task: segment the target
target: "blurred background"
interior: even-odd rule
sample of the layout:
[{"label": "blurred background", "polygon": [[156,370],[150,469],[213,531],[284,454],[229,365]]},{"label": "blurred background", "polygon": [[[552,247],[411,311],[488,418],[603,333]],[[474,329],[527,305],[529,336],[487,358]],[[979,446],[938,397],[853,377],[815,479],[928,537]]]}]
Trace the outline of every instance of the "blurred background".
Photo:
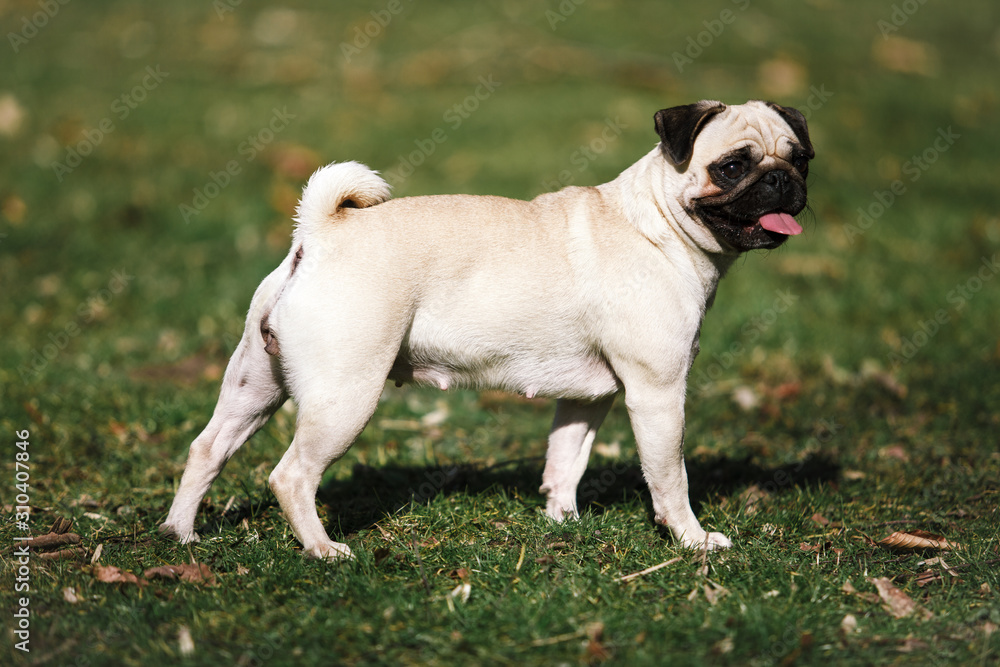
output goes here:
[{"label": "blurred background", "polygon": [[[6,39],[0,71],[0,236],[2,429],[36,428],[52,456],[120,458],[120,482],[168,492],[190,441],[208,418],[254,288],[287,252],[293,210],[307,175],[328,161],[359,160],[387,175],[397,196],[463,192],[528,198],[566,184],[589,185],[612,179],[655,145],[652,116],[657,109],[711,98],[733,103],[761,97],[805,112],[817,155],[811,169],[806,233],[774,252],[748,254],[724,281],[703,329],[702,353],[692,374],[689,444],[700,453],[748,451],[792,459],[810,436],[835,424],[834,450],[862,462],[899,443],[946,457],[994,445],[999,421],[996,252],[1000,247],[998,197],[1000,5],[984,0],[952,5],[916,2],[718,0],[700,3],[567,0],[467,3],[397,0],[268,3],[245,0],[158,3],[3,0],[0,13]],[[503,421],[506,449],[462,439],[478,424],[476,393],[405,389],[387,391],[384,422],[374,421],[353,455],[363,461],[457,459],[541,455],[551,411],[498,396],[529,416]],[[235,470],[259,484],[290,437],[293,418],[282,411]],[[108,479],[70,469],[41,485],[55,497],[115,489]],[[632,437],[619,405],[604,444]],[[450,418],[458,430],[426,430]]]}]

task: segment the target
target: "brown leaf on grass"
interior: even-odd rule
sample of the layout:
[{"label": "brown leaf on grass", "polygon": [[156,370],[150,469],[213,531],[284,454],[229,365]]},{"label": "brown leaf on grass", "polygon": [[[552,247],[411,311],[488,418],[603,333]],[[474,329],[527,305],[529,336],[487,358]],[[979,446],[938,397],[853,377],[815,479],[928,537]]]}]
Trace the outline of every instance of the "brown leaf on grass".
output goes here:
[{"label": "brown leaf on grass", "polygon": [[87,550],[82,547],[74,547],[50,552],[46,552],[38,554],[39,558],[47,560],[54,560],[73,559],[85,557]]},{"label": "brown leaf on grass", "polygon": [[884,607],[894,618],[904,618],[915,614],[919,617],[926,620],[932,617],[933,613],[921,606],[902,591],[894,586],[888,578],[883,577],[879,578],[868,578],[869,582],[876,586],[880,597],[884,603]]},{"label": "brown leaf on grass", "polygon": [[921,530],[894,532],[878,542],[879,545],[889,549],[900,551],[913,551],[934,549],[943,550],[957,550],[963,548],[960,544],[948,541],[944,537]]},{"label": "brown leaf on grass", "polygon": [[50,549],[61,546],[78,544],[81,541],[79,535],[72,533],[50,533],[38,536],[26,541],[22,542],[28,548],[34,550]]},{"label": "brown leaf on grass", "polygon": [[463,582],[468,582],[471,577],[471,572],[466,568],[459,568],[448,572],[448,576],[454,579],[457,579]]},{"label": "brown leaf on grass", "polygon": [[847,594],[856,596],[866,601],[873,603],[878,603],[880,598],[876,595],[871,593],[858,591],[848,579],[842,586],[842,591]]},{"label": "brown leaf on grass", "polygon": [[767,499],[770,495],[767,491],[756,484],[752,484],[739,494],[739,498],[743,503],[744,511],[747,515],[751,515],[757,512],[759,508],[758,504]]},{"label": "brown leaf on grass", "polygon": [[587,625],[585,630],[588,640],[586,647],[586,653],[589,664],[605,661],[611,657],[611,653],[602,643],[604,631],[604,624],[599,621]]},{"label": "brown leaf on grass", "polygon": [[812,515],[811,520],[816,523],[822,526],[830,526],[830,521],[818,512]]},{"label": "brown leaf on grass", "polygon": [[918,586],[923,587],[942,579],[942,576],[938,573],[930,569],[929,569],[917,575],[916,582]]},{"label": "brown leaf on grass", "polygon": [[116,583],[135,584],[141,587],[147,583],[146,581],[129,572],[124,571],[114,566],[95,565],[93,568],[93,574],[96,579],[103,583]]},{"label": "brown leaf on grass", "polygon": [[57,515],[50,529],[49,533],[60,534],[68,533],[73,524],[73,521]]},{"label": "brown leaf on grass", "polygon": [[209,586],[215,585],[215,576],[207,565],[200,563],[192,564],[168,565],[151,568],[146,570],[143,575],[147,579],[157,578],[176,579],[192,583],[204,583]]}]

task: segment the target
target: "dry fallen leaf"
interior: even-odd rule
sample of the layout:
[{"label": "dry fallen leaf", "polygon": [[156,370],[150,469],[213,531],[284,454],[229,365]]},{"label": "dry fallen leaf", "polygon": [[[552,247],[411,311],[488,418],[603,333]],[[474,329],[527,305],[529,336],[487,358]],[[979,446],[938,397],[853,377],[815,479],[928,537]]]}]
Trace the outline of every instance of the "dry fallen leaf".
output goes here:
[{"label": "dry fallen leaf", "polygon": [[63,560],[83,558],[86,554],[86,550],[81,547],[76,547],[47,552],[38,554],[39,558],[46,560]]},{"label": "dry fallen leaf", "polygon": [[759,505],[770,496],[769,492],[762,488],[756,484],[752,484],[739,494],[739,498],[743,502],[745,514],[750,515],[754,514],[760,509]]},{"label": "dry fallen leaf", "polygon": [[204,583],[210,586],[215,584],[215,577],[207,565],[203,564],[196,564],[166,565],[148,569],[145,571],[143,576],[150,579],[159,577],[169,579],[179,579],[183,581],[194,583]]},{"label": "dry fallen leaf", "polygon": [[880,597],[885,604],[884,608],[895,618],[904,618],[914,614],[926,620],[932,617],[933,613],[921,606],[902,591],[894,586],[888,578],[869,578],[870,583],[876,586]]},{"label": "dry fallen leaf", "polygon": [[604,624],[599,621],[587,625],[585,630],[588,640],[586,647],[586,652],[589,664],[593,664],[597,662],[602,662],[610,658],[611,655],[607,648],[602,644],[604,629]]},{"label": "dry fallen leaf", "polygon": [[822,526],[826,526],[830,525],[830,521],[818,512],[812,515],[811,520],[818,524]]},{"label": "dry fallen leaf", "polygon": [[44,549],[50,549],[54,547],[74,544],[78,544],[81,541],[79,535],[74,533],[62,533],[50,532],[50,533],[34,537],[32,539],[24,541],[24,545],[33,550]]},{"label": "dry fallen leaf", "polygon": [[841,634],[844,636],[848,636],[859,632],[857,620],[855,616],[851,614],[846,614],[842,620],[840,626]]},{"label": "dry fallen leaf", "polygon": [[114,566],[95,565],[93,568],[93,574],[96,579],[103,583],[131,583],[140,586],[144,585],[146,582],[130,572],[125,572]]},{"label": "dry fallen leaf", "polygon": [[890,549],[902,551],[909,551],[933,549],[946,550],[955,550],[963,548],[960,544],[948,541],[944,537],[921,530],[894,532],[878,542],[879,545]]},{"label": "dry fallen leaf", "polygon": [[940,574],[930,569],[929,569],[917,575],[916,582],[918,586],[923,587],[942,579]]},{"label": "dry fallen leaf", "polygon": [[848,579],[842,586],[842,591],[847,594],[854,595],[869,602],[875,603],[879,602],[879,597],[871,593],[858,591]]},{"label": "dry fallen leaf", "polygon": [[74,587],[67,587],[62,589],[63,599],[67,602],[71,604],[75,604],[81,601],[77,595]]}]

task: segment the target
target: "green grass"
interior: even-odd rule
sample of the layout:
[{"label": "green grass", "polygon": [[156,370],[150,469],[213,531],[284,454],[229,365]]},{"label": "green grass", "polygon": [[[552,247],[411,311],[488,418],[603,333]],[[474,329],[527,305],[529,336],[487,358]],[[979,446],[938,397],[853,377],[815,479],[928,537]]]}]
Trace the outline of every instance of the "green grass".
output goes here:
[{"label": "green grass", "polygon": [[[410,2],[349,64],[340,47],[389,3],[294,3],[291,15],[245,1],[220,18],[210,3],[69,3],[2,61],[0,96],[24,112],[19,125],[0,113],[0,396],[3,451],[2,608],[12,615],[17,602],[14,518],[16,431],[30,430],[31,531],[43,534],[58,515],[74,520],[86,559],[30,562],[31,654],[22,654],[4,620],[3,664],[172,664],[180,660],[178,632],[188,627],[196,649],[186,664],[810,664],[997,664],[1000,654],[998,387],[997,280],[979,268],[1000,249],[996,201],[998,14],[996,3],[972,0],[961,10],[926,2],[885,41],[876,22],[892,19],[893,3],[537,3],[515,0],[495,5]],[[358,560],[334,566],[304,559],[265,482],[295,429],[292,409],[282,410],[232,461],[207,496],[197,522],[204,541],[189,548],[157,537],[190,443],[207,421],[254,287],[287,253],[291,208],[311,167],[326,161],[356,159],[387,172],[439,127],[448,137],[394,192],[399,196],[453,191],[532,198],[568,168],[583,186],[611,179],[652,147],[655,110],[704,98],[767,98],[809,111],[814,146],[807,233],[775,252],[749,255],[724,280],[704,326],[687,407],[687,454],[693,501],[701,522],[734,538],[735,549],[709,556],[681,550],[655,525],[624,408],[614,406],[580,491],[582,518],[560,526],[546,520],[538,487],[553,404],[493,395],[388,387],[380,410],[349,454],[327,472],[318,503],[333,538],[350,544]],[[134,572],[194,558],[217,574],[214,587],[156,580],[144,587],[97,582],[88,561],[101,544],[100,563]],[[960,552],[892,553],[870,542],[906,528],[929,530],[965,546]],[[876,577],[887,577],[934,616],[896,619],[871,598]],[[51,167],[107,118],[115,127],[61,182]],[[680,72],[673,60],[727,8],[736,18]],[[187,224],[181,211],[232,160],[240,170]],[[240,145],[267,125],[277,107],[296,117],[252,158]],[[573,153],[599,136],[608,119],[622,124],[622,133],[579,172]],[[482,75],[501,85],[456,127],[444,114],[474,93]],[[858,208],[869,209],[898,179],[906,189],[866,230],[858,226]],[[40,6],[26,1],[0,9],[5,33],[19,33]],[[124,118],[117,103],[158,66],[167,73]],[[913,163],[948,128],[960,136],[923,169]],[[679,557],[671,566],[626,583],[616,578]],[[552,29],[545,12],[577,7]],[[771,311],[779,292],[794,298],[785,313]],[[421,417],[444,408],[448,418],[434,427]],[[917,576],[930,568],[943,576],[922,587]],[[846,615],[857,618],[858,633],[840,630]],[[956,574],[923,561],[937,554]],[[467,581],[469,600],[448,596]]]}]

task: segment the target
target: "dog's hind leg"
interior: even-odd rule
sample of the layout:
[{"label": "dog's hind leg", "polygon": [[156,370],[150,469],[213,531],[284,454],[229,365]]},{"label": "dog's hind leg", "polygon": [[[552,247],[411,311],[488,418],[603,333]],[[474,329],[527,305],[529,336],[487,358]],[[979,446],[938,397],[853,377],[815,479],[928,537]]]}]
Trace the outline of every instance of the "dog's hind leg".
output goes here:
[{"label": "dog's hind leg", "polygon": [[284,455],[269,477],[269,483],[296,536],[302,544],[306,554],[318,558],[331,560],[353,557],[349,546],[330,539],[318,515],[316,507],[316,493],[325,469],[346,452],[363,429],[377,406],[385,381],[385,376],[375,375],[366,381],[354,382],[350,386],[328,387],[320,394],[314,391],[305,393],[320,400],[300,402],[294,439]]},{"label": "dog's hind leg", "polygon": [[175,537],[183,543],[199,541],[193,527],[200,501],[229,459],[270,417],[288,398],[277,358],[268,355],[259,328],[259,321],[288,275],[287,261],[264,280],[254,296],[243,336],[228,365],[214,414],[206,427],[192,443],[180,484],[166,520],[159,528],[162,533]]},{"label": "dog's hind leg", "polygon": [[547,515],[558,522],[567,517],[574,518],[578,516],[576,497],[578,485],[586,469],[589,456],[597,431],[609,411],[614,399],[613,395],[592,402],[564,399],[557,401],[556,413],[549,439],[541,492],[547,495]]}]

